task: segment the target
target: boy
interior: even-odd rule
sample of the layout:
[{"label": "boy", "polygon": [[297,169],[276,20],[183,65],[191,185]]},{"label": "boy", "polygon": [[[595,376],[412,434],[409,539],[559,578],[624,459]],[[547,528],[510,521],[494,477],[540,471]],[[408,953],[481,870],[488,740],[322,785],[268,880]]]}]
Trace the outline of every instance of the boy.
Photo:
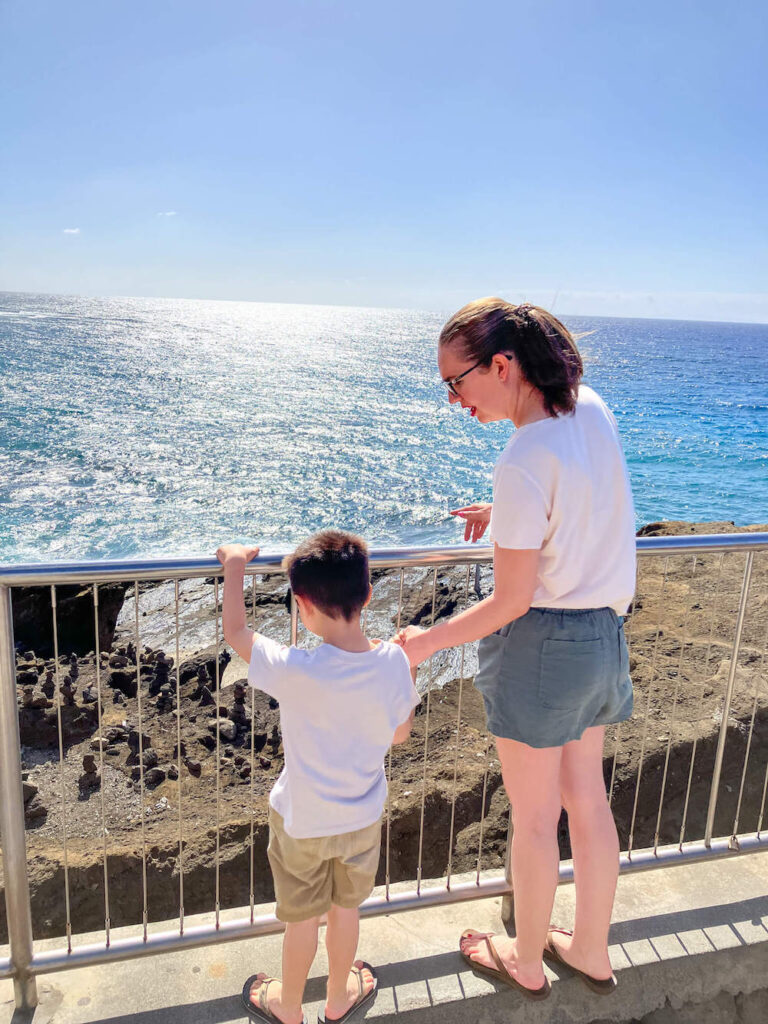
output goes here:
[{"label": "boy", "polygon": [[312,651],[286,647],[248,629],[243,595],[244,567],[260,550],[231,543],[216,552],[224,568],[223,627],[225,639],[249,665],[248,682],[279,701],[286,764],[270,795],[268,855],[274,879],[277,917],[285,923],[281,981],[259,974],[247,980],[242,996],[248,1012],[259,1021],[301,1024],[303,989],[316,952],[320,917],[327,912],[326,942],[329,970],[323,1023],[344,1021],[376,996],[376,972],[355,957],[359,932],[359,906],[373,889],[380,853],[382,813],[387,796],[383,760],[389,745],[406,741],[419,699],[405,653],[396,644],[367,640],[360,627],[360,613],[371,597],[367,547],[358,536],[329,529],[306,539],[283,563],[304,625],[324,641]]}]

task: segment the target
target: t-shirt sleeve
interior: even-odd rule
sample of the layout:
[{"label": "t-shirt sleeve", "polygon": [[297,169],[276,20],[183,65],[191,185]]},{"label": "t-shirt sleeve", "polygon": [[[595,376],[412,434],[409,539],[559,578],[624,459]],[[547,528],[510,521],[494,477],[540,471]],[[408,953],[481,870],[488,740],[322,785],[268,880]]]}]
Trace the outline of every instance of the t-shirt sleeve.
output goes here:
[{"label": "t-shirt sleeve", "polygon": [[421,698],[413,683],[408,659],[402,648],[394,644],[397,651],[394,662],[397,669],[396,690],[394,716],[397,726],[405,722],[409,717],[412,709],[421,702]]},{"label": "t-shirt sleeve", "polygon": [[547,534],[549,523],[547,501],[542,488],[527,471],[517,466],[502,464],[497,467],[494,478],[493,501],[490,525],[491,539],[500,547],[510,549],[540,549]]},{"label": "t-shirt sleeve", "polygon": [[255,634],[251,654],[248,672],[248,682],[251,687],[261,690],[280,702],[282,688],[285,682],[288,659],[291,649],[260,634]]}]

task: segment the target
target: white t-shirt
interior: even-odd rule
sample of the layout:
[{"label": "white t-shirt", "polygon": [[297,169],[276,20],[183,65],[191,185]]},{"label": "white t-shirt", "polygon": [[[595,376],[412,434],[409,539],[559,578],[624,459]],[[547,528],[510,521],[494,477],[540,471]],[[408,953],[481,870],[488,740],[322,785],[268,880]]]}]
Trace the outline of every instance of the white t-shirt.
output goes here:
[{"label": "white t-shirt", "polygon": [[491,539],[503,549],[541,549],[533,607],[556,608],[589,608],[612,607],[618,615],[625,615],[635,590],[636,566],[635,518],[629,478],[614,416],[593,389],[581,385],[575,412],[541,420],[516,429],[499,458],[494,469],[493,504],[490,525]]},{"label": "white t-shirt", "polygon": [[368,652],[351,653],[325,643],[311,650],[287,647],[258,634],[254,637],[247,682],[278,700],[285,757],[284,769],[270,793],[270,803],[283,818],[286,832],[296,839],[340,834],[370,826],[381,816],[386,801],[387,787],[383,761],[398,726],[406,721],[420,699],[412,681],[408,660],[401,647],[384,641]]}]

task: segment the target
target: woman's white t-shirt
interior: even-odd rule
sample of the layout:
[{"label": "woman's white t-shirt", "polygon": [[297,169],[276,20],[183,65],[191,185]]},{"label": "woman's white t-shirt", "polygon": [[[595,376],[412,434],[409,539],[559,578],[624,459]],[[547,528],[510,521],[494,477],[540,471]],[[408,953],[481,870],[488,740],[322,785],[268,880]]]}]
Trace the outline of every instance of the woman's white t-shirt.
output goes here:
[{"label": "woman's white t-shirt", "polygon": [[404,723],[421,699],[413,684],[408,659],[400,646],[384,641],[368,652],[348,652],[324,642],[314,649],[289,648],[257,633],[253,641],[247,682],[278,700],[285,757],[284,769],[270,793],[270,803],[283,818],[286,832],[295,839],[344,834],[369,826],[381,816],[388,793],[383,761],[398,726]]},{"label": "woman's white t-shirt", "polygon": [[593,389],[582,384],[579,389],[575,412],[530,423],[516,430],[497,461],[494,472],[490,536],[503,549],[541,549],[538,576],[532,606],[547,608],[589,608],[612,607],[618,615],[625,615],[635,590],[636,568],[635,519],[629,478],[614,416]]}]

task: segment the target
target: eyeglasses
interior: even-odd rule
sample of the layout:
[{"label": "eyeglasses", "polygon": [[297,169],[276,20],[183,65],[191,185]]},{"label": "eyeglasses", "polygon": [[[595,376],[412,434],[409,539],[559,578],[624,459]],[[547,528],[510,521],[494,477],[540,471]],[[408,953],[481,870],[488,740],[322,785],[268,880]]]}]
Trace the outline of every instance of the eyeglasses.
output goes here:
[{"label": "eyeglasses", "polygon": [[[475,369],[486,362],[486,359],[481,359],[472,366],[455,377],[448,379],[444,379],[443,382],[448,389],[450,393],[456,397],[461,397],[455,386],[465,377]],[[494,354],[502,355],[508,359],[513,358],[511,354],[501,352]]]}]

